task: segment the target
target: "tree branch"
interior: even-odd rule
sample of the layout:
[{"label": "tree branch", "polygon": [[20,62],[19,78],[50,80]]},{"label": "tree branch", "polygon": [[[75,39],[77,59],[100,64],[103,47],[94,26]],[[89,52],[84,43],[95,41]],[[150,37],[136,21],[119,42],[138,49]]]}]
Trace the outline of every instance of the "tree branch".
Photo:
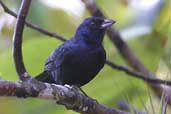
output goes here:
[{"label": "tree branch", "polygon": [[108,107],[100,104],[91,99],[92,98],[87,97],[71,87],[67,86],[58,85],[45,83],[39,82],[35,80],[32,80],[32,82],[14,82],[10,81],[0,80],[0,96],[18,96],[19,98],[23,97],[25,98],[30,97],[34,97],[44,99],[50,99],[55,101],[59,104],[63,105],[68,109],[70,109],[83,114],[131,114],[120,110]]},{"label": "tree branch", "polygon": [[31,2],[31,0],[22,0],[21,6],[19,10],[19,14],[17,18],[17,21],[13,37],[13,53],[14,61],[17,73],[18,73],[20,80],[25,81],[31,78],[29,74],[27,72],[23,62],[22,51],[22,38],[24,26],[26,15],[27,17],[28,12]]}]

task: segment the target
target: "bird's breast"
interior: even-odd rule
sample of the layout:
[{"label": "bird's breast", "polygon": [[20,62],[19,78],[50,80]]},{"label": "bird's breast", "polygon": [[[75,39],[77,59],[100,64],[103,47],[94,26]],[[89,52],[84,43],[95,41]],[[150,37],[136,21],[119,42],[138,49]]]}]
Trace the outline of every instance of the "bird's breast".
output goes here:
[{"label": "bird's breast", "polygon": [[73,62],[74,64],[76,60],[77,62],[75,63],[77,63],[84,67],[93,67],[98,66],[104,63],[106,58],[106,54],[104,50],[102,49],[90,49],[92,48],[85,50],[81,50],[81,51],[76,54],[78,54],[75,60],[73,60]]},{"label": "bird's breast", "polygon": [[61,77],[63,77],[64,83],[75,85],[77,85],[81,86],[87,83],[95,77],[99,71],[103,68],[106,58],[106,54],[103,48],[82,48],[76,48],[78,49],[74,50],[74,53],[72,53],[65,63],[62,64],[61,69]]},{"label": "bird's breast", "polygon": [[76,71],[76,74],[74,75],[78,75],[78,77],[83,79],[83,81],[85,77],[86,80],[89,80],[93,78],[102,68],[104,65],[106,58],[106,54],[104,50],[105,49],[88,49],[86,50],[78,51],[76,55],[74,56],[76,57],[71,58],[71,63],[69,63],[69,66],[75,74]]}]

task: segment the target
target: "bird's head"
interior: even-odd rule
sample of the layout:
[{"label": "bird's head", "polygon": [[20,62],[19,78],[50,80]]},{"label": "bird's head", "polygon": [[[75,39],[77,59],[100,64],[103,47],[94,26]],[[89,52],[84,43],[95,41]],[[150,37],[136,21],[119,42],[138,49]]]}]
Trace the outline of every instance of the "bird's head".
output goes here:
[{"label": "bird's head", "polygon": [[98,17],[90,17],[88,18],[87,18],[81,23],[76,32],[76,36],[74,37],[81,39],[82,39],[87,43],[92,44],[96,43],[94,44],[98,44],[100,43],[101,45],[106,29],[111,26],[111,25],[115,23],[115,21],[108,19],[106,19]]}]

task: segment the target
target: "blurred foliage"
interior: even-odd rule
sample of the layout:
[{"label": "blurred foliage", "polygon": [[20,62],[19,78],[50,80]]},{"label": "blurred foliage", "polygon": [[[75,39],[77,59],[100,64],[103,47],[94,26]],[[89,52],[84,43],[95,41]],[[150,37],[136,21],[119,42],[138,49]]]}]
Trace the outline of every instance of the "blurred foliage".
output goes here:
[{"label": "blurred foliage", "polygon": [[133,15],[131,12],[128,8],[128,7],[125,6],[125,4],[123,4],[123,0],[108,0],[108,2],[107,2],[104,0],[96,0],[97,4],[98,6],[99,4],[99,6],[107,16],[110,16],[108,17],[114,19],[118,22],[119,20],[119,25],[117,22],[115,26],[122,26],[128,24],[130,19],[134,16]]},{"label": "blurred foliage", "polygon": [[159,32],[164,35],[169,36],[171,36],[171,1],[169,0],[167,0],[164,7],[161,9],[160,14],[156,22],[155,23],[154,30],[158,31]]},{"label": "blurred foliage", "polygon": [[[148,90],[145,83],[138,79],[133,78],[124,73],[117,70],[112,69],[106,65],[105,66],[95,79],[88,84],[83,87],[84,91],[90,96],[95,99],[96,99],[101,103],[106,105],[118,107],[117,101],[122,100],[126,100],[130,104],[139,109],[144,110],[143,103],[146,104],[148,100]],[[126,41],[130,47],[136,55],[152,72],[156,72],[162,56],[169,66],[170,64],[171,55],[169,46],[171,45],[170,40],[166,40],[171,37],[170,20],[171,11],[170,8],[170,0],[168,0],[166,4],[165,4],[155,22],[152,33]],[[39,1],[33,1],[29,14],[28,19],[30,22],[35,23],[42,27],[47,29],[50,31],[56,32],[69,39],[69,38],[73,36],[77,26],[79,25],[84,18],[90,16],[87,10],[82,17],[74,18],[62,10],[50,8],[43,4]],[[38,74],[43,71],[44,63],[49,54],[57,47],[62,43],[56,39],[45,36],[31,29],[26,27],[24,31],[24,37],[23,52],[24,62],[29,73],[34,76]],[[62,114],[74,114],[76,112],[68,111],[62,106],[56,106],[54,102],[37,99],[28,98],[28,99],[7,98],[3,97],[4,98],[0,98],[0,114],[30,114],[28,113],[37,114],[53,114],[57,113]],[[12,80],[18,80],[13,61],[11,49],[12,36],[14,24],[12,24],[10,30],[5,25],[0,32],[0,75],[3,79]],[[128,9],[127,5],[124,0],[119,1],[117,0],[96,0],[99,7],[104,11],[106,15],[113,19],[117,20],[116,28],[118,29],[124,26],[129,23],[133,16],[131,12]],[[125,64],[125,62],[118,53],[116,49],[110,41],[106,36],[104,40],[104,46],[107,51],[107,58],[119,64]],[[17,11],[20,1],[16,0],[13,1],[9,0],[2,0],[10,7],[16,9]],[[0,10],[0,17],[4,15]]]}]

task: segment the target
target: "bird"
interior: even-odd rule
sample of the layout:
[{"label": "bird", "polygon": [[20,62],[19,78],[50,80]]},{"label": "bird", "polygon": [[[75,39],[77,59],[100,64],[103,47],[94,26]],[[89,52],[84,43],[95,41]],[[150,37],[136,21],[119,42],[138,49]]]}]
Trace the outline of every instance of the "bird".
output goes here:
[{"label": "bird", "polygon": [[99,72],[103,67],[105,63],[106,59],[106,53],[102,43],[105,33],[108,27],[112,26],[115,22],[114,20],[97,17],[88,17],[80,24],[75,33],[74,37],[73,37],[69,40],[66,41],[54,50],[47,59],[45,64],[44,71],[34,78],[40,81],[49,83],[53,83],[61,85],[73,85],[79,87],[80,87],[86,84],[92,80]]}]

